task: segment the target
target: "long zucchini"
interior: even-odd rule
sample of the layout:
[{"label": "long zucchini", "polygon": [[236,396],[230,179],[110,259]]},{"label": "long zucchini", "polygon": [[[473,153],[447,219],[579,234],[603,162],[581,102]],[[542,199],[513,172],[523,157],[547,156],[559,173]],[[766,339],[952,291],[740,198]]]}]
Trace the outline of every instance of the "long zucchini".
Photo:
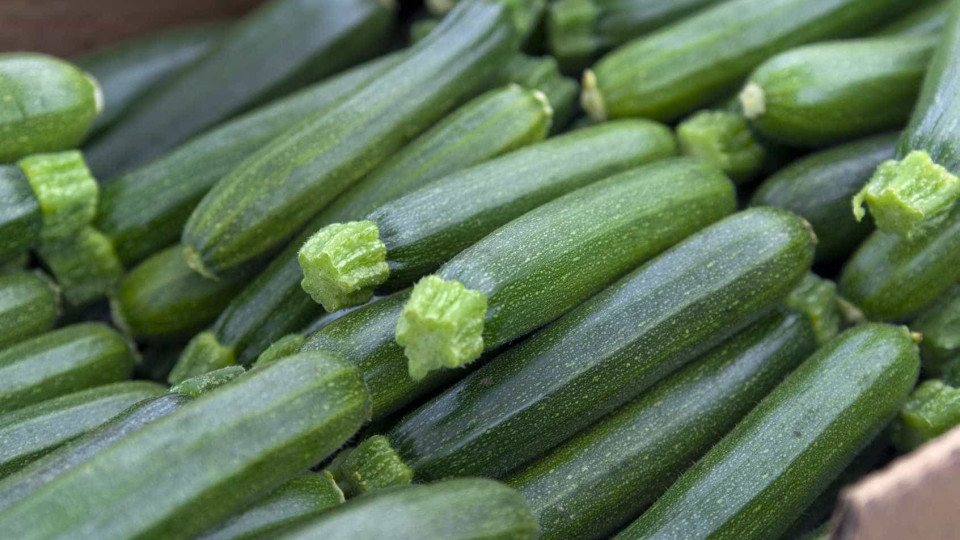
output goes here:
[{"label": "long zucchini", "polygon": [[731,0],[712,7],[670,26],[627,44],[604,57],[584,77],[582,102],[588,113],[598,119],[632,116],[640,116],[666,121],[674,120],[700,107],[719,100],[733,91],[750,71],[770,56],[803,43],[855,35],[906,10],[910,3],[903,0]]},{"label": "long zucchini", "polygon": [[47,331],[54,326],[60,311],[60,301],[59,292],[54,284],[44,274],[16,271],[0,275],[0,350]]},{"label": "long zucchini", "polygon": [[559,317],[640,264],[697,231],[735,211],[736,201],[734,186],[718,169],[689,158],[680,158],[653,163],[586,186],[531,211],[505,225],[451,259],[434,274],[417,283],[397,323],[396,338],[410,360],[410,375],[417,380],[433,369],[461,367],[477,358],[485,350],[493,350],[534,330]]},{"label": "long zucchini", "polygon": [[942,375],[945,367],[952,363],[960,361],[960,284],[955,284],[951,289],[910,323],[910,328],[914,331],[921,333],[923,337],[920,347],[924,370],[934,376]]},{"label": "long zucchini", "polygon": [[0,512],[0,529],[21,540],[65,538],[107,540],[137,538],[191,539],[326,456],[354,433],[367,413],[367,394],[355,369],[335,357],[317,352],[293,356],[249,373],[234,382],[196,400],[176,412],[146,426],[99,453],[16,504]]},{"label": "long zucchini", "polygon": [[768,396],[717,445],[678,480],[643,516],[614,538],[621,540],[657,538],[691,540],[704,538],[776,539],[889,421],[905,401],[916,380],[920,366],[916,346],[906,328],[877,324],[867,324],[847,331],[817,351]]}]

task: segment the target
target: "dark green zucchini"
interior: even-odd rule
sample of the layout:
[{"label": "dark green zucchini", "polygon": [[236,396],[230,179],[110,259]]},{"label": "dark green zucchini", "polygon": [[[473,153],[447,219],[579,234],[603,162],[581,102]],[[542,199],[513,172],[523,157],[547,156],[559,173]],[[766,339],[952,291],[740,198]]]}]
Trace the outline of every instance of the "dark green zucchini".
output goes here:
[{"label": "dark green zucchini", "polygon": [[954,285],[933,304],[910,323],[910,328],[923,335],[920,347],[924,370],[934,376],[941,376],[945,367],[960,360],[960,283]]},{"label": "dark green zucchini", "polygon": [[905,11],[909,3],[902,0],[731,0],[717,5],[617,49],[597,62],[584,76],[582,102],[588,113],[598,119],[639,116],[665,121],[675,120],[732,92],[755,67],[774,54],[804,43],[856,35]]},{"label": "dark green zucchini", "polygon": [[918,8],[903,16],[876,30],[872,35],[883,36],[899,35],[903,36],[912,35],[930,35],[941,32],[946,22],[946,12],[951,0],[938,0],[928,5]]},{"label": "dark green zucchini", "polygon": [[[165,388],[157,384],[137,381],[116,383],[84,390],[35,404],[0,416],[0,440],[5,441],[0,447],[0,477],[4,477],[104,423],[134,404],[145,399],[158,396],[166,392]],[[1,526],[0,530],[9,530]]]},{"label": "dark green zucchini", "polygon": [[104,298],[115,289],[123,274],[123,267],[117,256],[109,239],[93,227],[87,226],[71,237],[42,241],[35,250],[57,282],[67,303],[73,306],[82,306]]},{"label": "dark green zucchini", "polygon": [[850,214],[850,199],[869,179],[878,165],[894,155],[898,134],[891,133],[872,137],[812,154],[786,166],[763,182],[752,197],[751,204],[755,206],[775,206],[789,210],[805,218],[813,227],[818,237],[816,256],[818,262],[828,262],[843,259],[870,233],[872,227],[869,222],[857,222]]},{"label": "dark green zucchini", "polygon": [[817,351],[756,407],[736,428],[685,473],[645,514],[614,538],[618,540],[734,538],[745,540],[778,537],[897,413],[915,383],[920,366],[916,346],[906,328],[868,323],[845,332]]},{"label": "dark green zucchini", "polygon": [[0,512],[0,529],[21,540],[34,540],[70,537],[74,540],[165,539],[192,539],[325,457],[356,432],[366,414],[368,397],[355,368],[334,357],[319,352],[293,356],[247,374],[229,385],[195,400],[168,416],[139,429],[48,484],[24,500]]},{"label": "dark green zucchini", "polygon": [[0,262],[6,263],[23,254],[36,245],[39,240],[43,223],[39,203],[30,185],[20,169],[15,166],[0,165],[0,222]]},{"label": "dark green zucchini", "polygon": [[937,380],[928,380],[917,387],[903,406],[892,428],[891,439],[899,451],[907,453],[937,437],[960,424],[960,390]]},{"label": "dark green zucchini", "polygon": [[[397,322],[396,340],[406,350],[411,378],[420,379],[433,369],[461,367],[477,358],[484,351],[494,350],[556,319],[642,263],[690,235],[736,210],[735,188],[728,178],[714,167],[689,158],[677,158],[652,163],[588,185],[530,211],[503,226],[449,260],[433,274],[417,283]],[[442,206],[429,205],[435,217]],[[497,194],[508,189],[496,187]]]},{"label": "dark green zucchini", "polygon": [[134,355],[130,346],[116,331],[101,323],[81,323],[54,330],[0,350],[0,413],[4,413],[43,401],[89,388],[128,379],[133,371]]},{"label": "dark green zucchini", "polygon": [[332,200],[417,135],[457,106],[483,90],[499,65],[517,50],[518,38],[507,6],[492,0],[472,0],[459,5],[428,38],[412,47],[400,62],[333,107],[309,117],[253,155],[220,180],[196,208],[184,228],[182,242],[187,262],[200,273],[215,276],[286,242]]},{"label": "dark green zucchini", "polygon": [[691,464],[724,435],[805,358],[817,348],[814,333],[805,316],[783,310],[777,310],[726,341],[692,364],[671,376],[635,401],[619,409],[606,419],[578,435],[505,480],[526,498],[543,529],[542,540],[599,540],[608,537],[637,517]]},{"label": "dark green zucchini", "polygon": [[60,302],[59,291],[53,282],[44,275],[38,272],[16,271],[0,275],[0,350],[7,347],[50,330],[55,324],[60,312]]},{"label": "dark green zucchini", "polygon": [[346,68],[375,54],[383,45],[392,30],[394,15],[391,2],[379,0],[274,0],[264,4],[235,24],[211,46],[208,52],[163,84],[157,86],[137,101],[121,122],[87,148],[91,166],[98,176],[110,178],[153,160],[194,136],[239,113]]}]

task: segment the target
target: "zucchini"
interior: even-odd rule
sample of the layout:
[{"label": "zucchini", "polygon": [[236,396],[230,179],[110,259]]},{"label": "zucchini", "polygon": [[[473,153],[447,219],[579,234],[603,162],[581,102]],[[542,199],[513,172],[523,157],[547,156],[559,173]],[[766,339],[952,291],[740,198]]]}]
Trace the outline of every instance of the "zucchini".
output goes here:
[{"label": "zucchini", "polygon": [[533,57],[522,54],[518,54],[508,61],[501,70],[498,78],[501,84],[515,83],[526,88],[540,90],[545,95],[553,113],[553,117],[550,132],[554,134],[563,131],[573,119],[577,112],[577,100],[579,93],[579,85],[576,81],[561,74],[556,59],[549,56]]},{"label": "zucchini", "polygon": [[149,397],[132,405],[112,419],[93,430],[64,445],[0,481],[0,510],[24,499],[58,477],[83,463],[101,451],[146,425],[172,413],[191,401],[191,397],[181,394],[172,393],[153,397]]},{"label": "zucchini", "polygon": [[684,154],[704,161],[718,168],[730,177],[737,185],[751,182],[762,171],[767,155],[766,150],[750,130],[743,118],[736,112],[724,110],[704,110],[693,115],[679,124],[676,129],[677,137]]},{"label": "zucchini", "polygon": [[868,205],[877,227],[881,230],[909,238],[928,232],[946,219],[960,194],[960,153],[957,148],[960,137],[960,98],[957,91],[960,80],[960,64],[956,60],[960,55],[960,3],[953,2],[949,8],[946,24],[923,83],[920,95],[909,124],[901,135],[895,159],[879,166],[870,181],[853,199],[854,214],[859,220],[866,214],[862,204]]},{"label": "zucchini", "polygon": [[844,332],[811,356],[683,476],[650,509],[615,538],[621,540],[648,538],[692,540],[702,538],[778,538],[859,452],[886,425],[906,399],[918,376],[919,362],[916,346],[906,328],[877,324],[867,324]]},{"label": "zucchini", "polygon": [[[364,452],[353,452],[349,449],[344,450],[345,455],[338,469],[342,477],[339,482],[345,489],[345,493],[350,497],[393,486],[409,484],[413,481],[413,470],[399,459],[393,450],[388,439],[381,435],[376,435],[363,440]],[[342,474],[345,470],[349,474]]]},{"label": "zucchini", "polygon": [[805,218],[813,227],[818,237],[816,256],[817,262],[829,262],[845,259],[872,230],[870,222],[857,222],[850,214],[849,200],[869,179],[877,166],[894,155],[898,134],[888,133],[845,144],[804,157],[788,165],[764,181],[752,196],[751,204],[755,206],[775,206],[789,210]]},{"label": "zucchini", "polygon": [[88,154],[92,168],[99,176],[113,177],[165,154],[188,139],[243,111],[281,96],[306,84],[330,75],[374,55],[392,30],[394,16],[391,2],[376,0],[275,0],[264,4],[235,24],[211,46],[208,52],[167,81],[144,95],[116,126],[88,147]]},{"label": "zucchini", "polygon": [[667,127],[655,123],[635,120],[608,124],[557,137],[448,176],[369,211],[362,221],[331,224],[315,233],[300,249],[299,258],[305,290],[329,311],[364,302],[376,292],[390,292],[408,286],[493,230],[524,213],[559,196],[626,169],[676,154],[676,143]]},{"label": "zucchini", "polygon": [[284,243],[332,200],[419,133],[484,88],[497,66],[517,50],[517,32],[509,19],[510,8],[493,0],[473,0],[460,4],[428,38],[414,46],[400,62],[333,107],[309,117],[229,172],[202,200],[185,225],[182,238],[185,259],[198,273],[215,276]]},{"label": "zucchini", "polygon": [[73,306],[82,306],[103,298],[113,291],[123,274],[123,268],[108,238],[92,227],[82,228],[75,236],[41,242],[36,251],[57,282],[67,303]]},{"label": "zucchini", "polygon": [[67,62],[41,53],[0,53],[0,93],[5,97],[0,103],[0,129],[3,133],[0,143],[0,163],[10,163],[32,154],[68,150],[79,145],[94,118],[102,108],[102,94],[96,81],[88,74]]},{"label": "zucchini", "polygon": [[526,498],[543,529],[542,539],[590,540],[607,538],[634,519],[665,490],[693,462],[719,440],[793,369],[817,347],[814,332],[804,316],[784,310],[777,310],[726,341],[601,422],[578,435],[505,480]]},{"label": "zucchini", "polygon": [[[396,338],[409,360],[410,376],[419,380],[430,370],[463,366],[480,356],[483,351],[495,349],[534,330],[559,317],[640,264],[688,236],[737,210],[734,185],[716,168],[685,157],[652,163],[614,176],[575,191],[531,211],[501,227],[448,261],[434,274],[417,283],[397,322]],[[428,206],[434,215],[441,206]]]},{"label": "zucchini", "polygon": [[225,24],[202,24],[170,30],[131,39],[97,50],[74,59],[74,63],[97,80],[103,92],[103,109],[95,119],[90,129],[90,134],[96,134],[117,121],[135,100],[155,85],[159,84],[196,60],[208,51],[212,42],[223,34],[226,28]]},{"label": "zucchini", "polygon": [[17,166],[0,165],[0,215],[0,262],[6,263],[25,253],[39,242],[43,220],[38,201],[25,177]]},{"label": "zucchini", "polygon": [[635,397],[679,367],[760,317],[805,275],[813,256],[813,238],[800,219],[784,211],[766,208],[740,212],[700,231],[599,293],[545,329],[496,358],[402,420],[387,434],[397,452],[421,479],[480,474],[499,477],[535,458]]},{"label": "zucchini", "polygon": [[941,32],[946,22],[946,12],[951,0],[936,0],[935,2],[914,10],[907,14],[876,30],[873,35],[881,36],[888,35],[931,35]]},{"label": "zucchini", "polygon": [[925,36],[886,37],[819,43],[795,48],[771,58],[754,70],[740,95],[744,115],[758,132],[768,138],[796,147],[823,147],[903,126],[909,118],[918,97],[922,81],[940,37],[934,34]]},{"label": "zucchini", "polygon": [[38,272],[16,271],[0,275],[0,350],[47,331],[53,327],[60,313],[60,304],[59,291],[47,277]]},{"label": "zucchini", "polygon": [[0,351],[0,414],[63,395],[97,386],[120,381],[129,378],[133,370],[134,356],[130,346],[117,332],[101,323],[80,323],[55,330],[24,341]]},{"label": "zucchini", "polygon": [[0,512],[0,529],[22,540],[63,538],[108,540],[134,538],[190,539],[198,535],[332,452],[358,429],[367,410],[367,394],[355,369],[334,357],[319,352],[293,356],[247,374],[236,381],[194,401],[174,413],[148,425],[107,448],[18,503]]},{"label": "zucchini", "polygon": [[960,359],[960,284],[955,284],[930,307],[910,323],[911,329],[923,335],[920,347],[924,370],[935,377],[944,374],[944,368]]},{"label": "zucchini", "polygon": [[837,288],[835,283],[827,279],[822,278],[810,271],[789,294],[784,301],[785,305],[806,315],[815,333],[817,342],[822,345],[839,333],[841,322],[841,312],[838,306]]},{"label": "zucchini", "polygon": [[937,437],[960,424],[960,390],[937,380],[928,380],[917,387],[903,407],[893,425],[891,439],[898,450],[904,453],[909,452]]},{"label": "zucchini", "polygon": [[113,418],[130,406],[142,400],[164,394],[166,389],[158,384],[137,381],[116,383],[80,391],[19,409],[0,416],[0,440],[5,441],[0,447],[0,477],[4,477]]},{"label": "zucchini", "polygon": [[450,480],[429,485],[401,487],[382,491],[354,499],[317,517],[287,533],[278,536],[276,540],[307,540],[321,538],[325,540],[384,539],[397,540],[536,540],[539,532],[537,523],[521,496],[515,491],[492,480],[476,478]]},{"label": "zucchini", "polygon": [[243,511],[229,518],[216,527],[199,536],[195,540],[254,540],[280,531],[344,502],[344,495],[328,473],[306,473],[289,480],[271,493]]},{"label": "zucchini", "polygon": [[675,120],[732,92],[752,69],[774,54],[804,43],[856,35],[903,12],[909,3],[902,0],[731,0],[709,8],[670,26],[624,45],[604,57],[584,74],[582,100],[584,108],[592,117],[599,119],[639,116],[665,121]]},{"label": "zucchini", "polygon": [[233,381],[246,372],[246,369],[240,366],[230,366],[189,378],[171,388],[170,392],[179,393],[195,398],[227,384]]}]

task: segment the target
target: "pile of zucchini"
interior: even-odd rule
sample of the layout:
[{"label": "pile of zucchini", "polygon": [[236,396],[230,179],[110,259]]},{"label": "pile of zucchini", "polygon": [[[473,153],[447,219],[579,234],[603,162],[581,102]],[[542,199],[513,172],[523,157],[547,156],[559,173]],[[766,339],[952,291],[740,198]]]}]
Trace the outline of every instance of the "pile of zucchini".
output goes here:
[{"label": "pile of zucchini", "polygon": [[960,423],[960,0],[269,0],[237,21],[172,29],[66,60],[28,51],[0,53],[0,536],[22,540],[646,540],[827,538],[836,524],[828,520],[839,489]]}]

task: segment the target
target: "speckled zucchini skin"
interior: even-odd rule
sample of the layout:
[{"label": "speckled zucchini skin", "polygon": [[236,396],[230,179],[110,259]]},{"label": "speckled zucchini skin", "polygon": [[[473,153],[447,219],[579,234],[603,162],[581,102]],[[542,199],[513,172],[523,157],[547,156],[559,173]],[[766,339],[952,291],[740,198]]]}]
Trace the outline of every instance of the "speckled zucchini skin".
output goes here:
[{"label": "speckled zucchini skin", "polygon": [[50,483],[30,497],[0,512],[0,529],[25,540],[62,538],[110,540],[123,538],[160,539],[190,539],[331,453],[357,430],[366,414],[368,397],[356,369],[329,354],[309,353],[289,357],[250,373],[126,437]]},{"label": "speckled zucchini skin", "polygon": [[34,193],[22,172],[17,166],[0,165],[0,263],[9,261],[26,252],[39,242],[43,221],[39,204]]},{"label": "speckled zucchini skin", "polygon": [[920,369],[917,348],[906,328],[873,323],[848,330],[817,351],[740,422],[734,430],[690,469],[638,520],[614,538],[621,540],[658,538],[682,540],[711,539],[749,540],[778,538],[816,497],[894,416],[913,387]]},{"label": "speckled zucchini skin", "polygon": [[777,310],[739,333],[596,425],[578,435],[504,481],[524,495],[543,528],[542,540],[594,540],[607,538],[635,518],[679,477],[685,469],[719,440],[791,371],[816,349],[816,340],[811,326],[803,315],[785,310]]},{"label": "speckled zucchini skin", "polygon": [[786,294],[803,277],[813,258],[813,237],[799,218],[776,208],[746,210],[704,229],[628,275],[543,330],[498,357],[401,421],[388,435],[396,448],[421,479],[480,474],[499,477],[528,462],[638,395],[664,377],[761,316]]},{"label": "speckled zucchini skin", "polygon": [[0,275],[0,349],[4,348],[47,331],[53,327],[60,313],[60,294],[52,280],[41,274],[24,271],[15,271]]}]

